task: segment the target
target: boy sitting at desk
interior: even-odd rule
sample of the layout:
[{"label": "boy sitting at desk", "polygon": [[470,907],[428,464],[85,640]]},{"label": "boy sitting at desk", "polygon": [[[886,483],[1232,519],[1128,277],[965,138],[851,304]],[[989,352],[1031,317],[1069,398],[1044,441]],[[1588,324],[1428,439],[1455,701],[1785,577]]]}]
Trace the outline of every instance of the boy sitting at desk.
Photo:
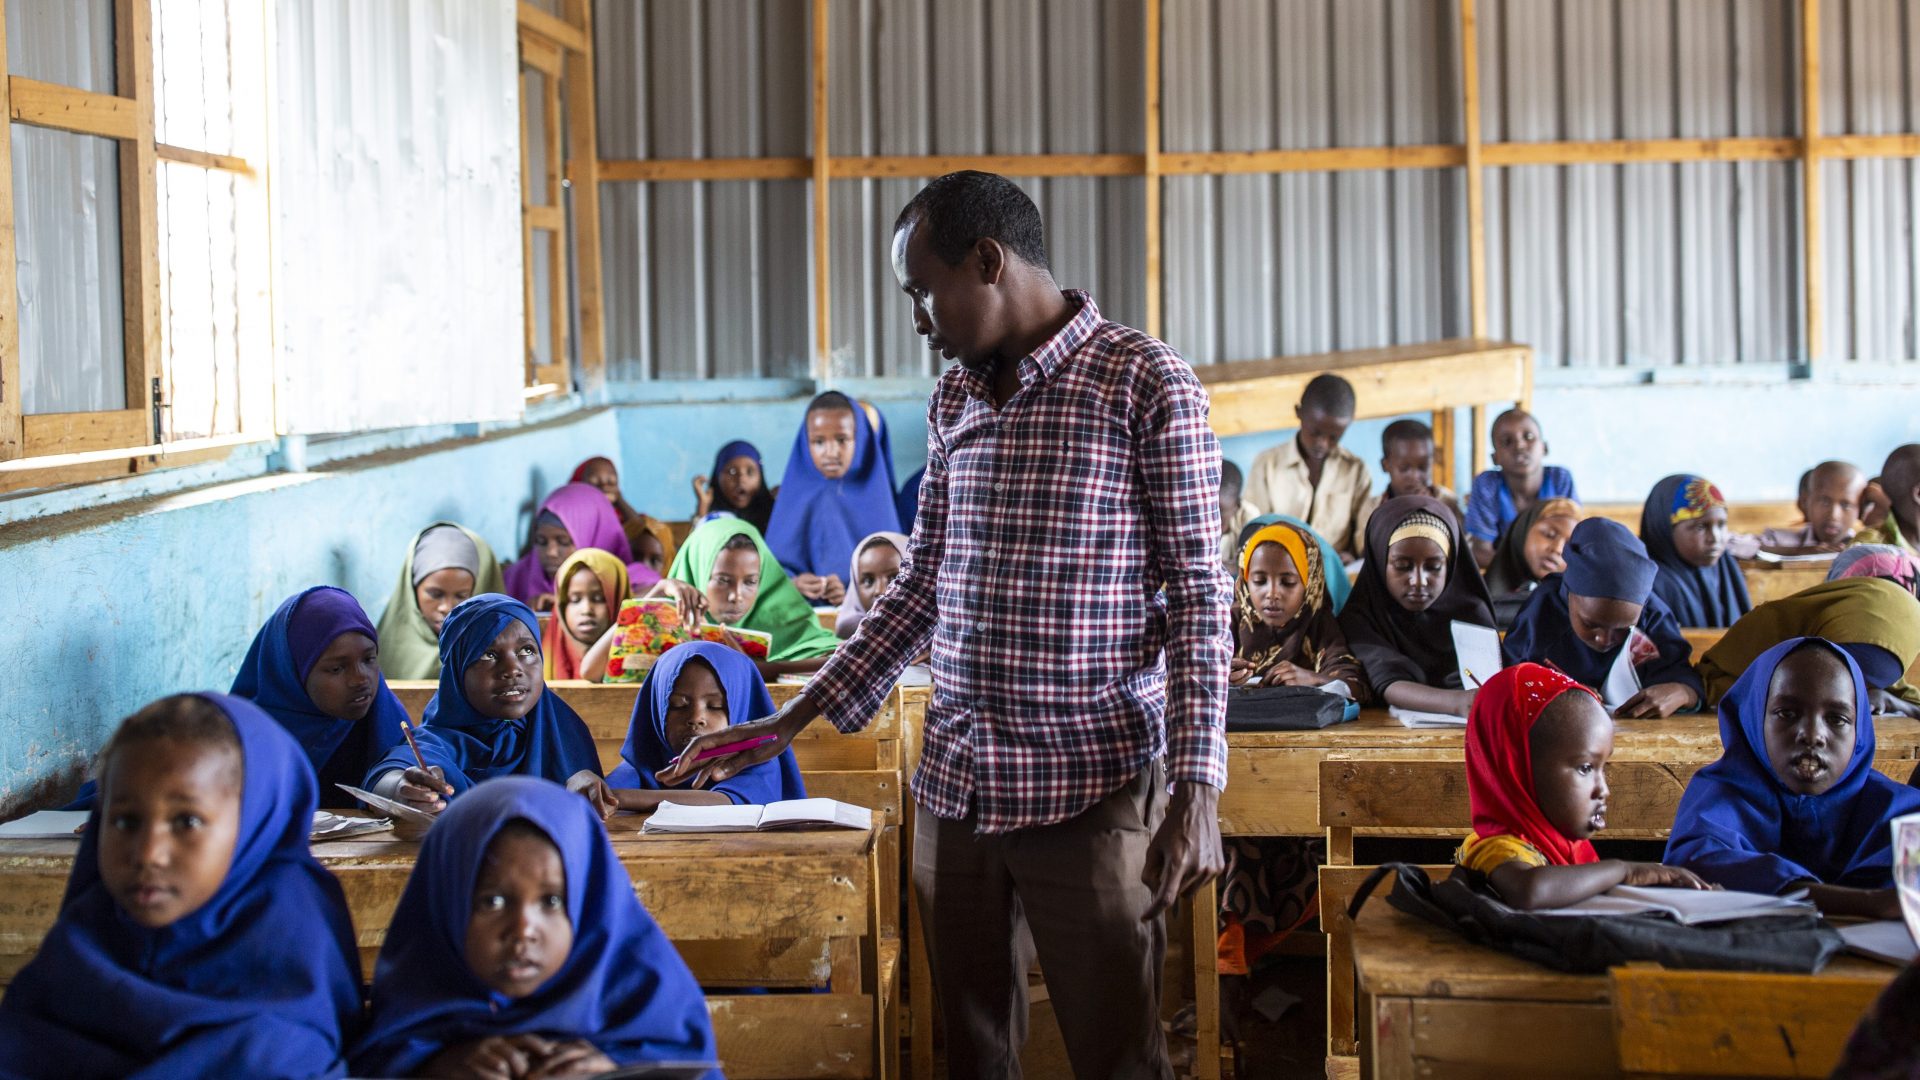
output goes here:
[{"label": "boy sitting at desk", "polygon": [[1383,457],[1380,464],[1388,479],[1387,487],[1379,494],[1370,496],[1362,505],[1356,521],[1355,536],[1363,556],[1366,526],[1379,505],[1387,499],[1407,495],[1423,495],[1439,500],[1460,517],[1459,505],[1453,490],[1434,480],[1434,442],[1431,427],[1417,420],[1401,419],[1389,424],[1382,434]]},{"label": "boy sitting at desk", "polygon": [[1877,481],[1887,497],[1889,508],[1884,521],[1875,527],[1863,529],[1854,537],[1854,543],[1888,544],[1920,555],[1920,443],[1909,443],[1898,448],[1889,455]]},{"label": "boy sitting at desk", "polygon": [[1734,534],[1728,538],[1727,554],[1737,559],[1753,559],[1763,551],[1778,555],[1791,556],[1837,553],[1851,542],[1862,511],[1867,478],[1859,468],[1844,461],[1828,460],[1801,475],[1796,503],[1804,523],[1798,526],[1765,528],[1758,535]]},{"label": "boy sitting at desk", "polygon": [[1475,562],[1483,572],[1495,557],[1495,542],[1510,522],[1536,501],[1554,498],[1580,499],[1572,474],[1565,467],[1545,465],[1544,459],[1549,449],[1538,421],[1523,409],[1515,408],[1502,413],[1494,422],[1491,430],[1494,468],[1475,476],[1466,508],[1465,530],[1470,538]]},{"label": "boy sitting at desk", "polygon": [[1357,556],[1356,524],[1360,508],[1370,492],[1371,479],[1362,459],[1338,445],[1355,417],[1356,399],[1352,385],[1340,376],[1323,372],[1308,383],[1295,410],[1300,426],[1294,439],[1259,454],[1251,466],[1246,499],[1255,515],[1286,514],[1305,521],[1313,530],[1327,539],[1344,559]]}]

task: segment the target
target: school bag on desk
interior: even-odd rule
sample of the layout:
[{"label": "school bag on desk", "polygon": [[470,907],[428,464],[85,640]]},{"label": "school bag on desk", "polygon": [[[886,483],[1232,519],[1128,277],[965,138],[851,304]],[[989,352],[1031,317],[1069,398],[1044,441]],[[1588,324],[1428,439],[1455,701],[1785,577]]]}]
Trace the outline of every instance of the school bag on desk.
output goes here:
[{"label": "school bag on desk", "polygon": [[1226,728],[1231,732],[1315,730],[1358,717],[1358,704],[1315,687],[1271,686],[1230,688],[1227,695]]},{"label": "school bag on desk", "polygon": [[1464,936],[1468,941],[1569,973],[1594,974],[1628,963],[1653,962],[1672,969],[1816,973],[1847,946],[1839,933],[1813,912],[1756,917],[1708,925],[1688,925],[1655,915],[1545,915],[1516,910],[1484,891],[1484,876],[1456,866],[1447,878],[1433,882],[1421,866],[1405,863],[1390,863],[1377,867],[1358,888],[1348,910],[1355,918],[1379,882],[1392,874],[1394,883],[1386,901],[1393,907]]}]

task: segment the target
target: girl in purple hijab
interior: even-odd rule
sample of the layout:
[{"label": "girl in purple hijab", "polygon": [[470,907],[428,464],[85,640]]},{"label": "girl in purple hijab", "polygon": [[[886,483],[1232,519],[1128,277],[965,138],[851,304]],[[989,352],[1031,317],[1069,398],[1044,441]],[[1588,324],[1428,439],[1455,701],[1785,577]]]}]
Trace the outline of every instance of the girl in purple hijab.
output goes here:
[{"label": "girl in purple hijab", "polygon": [[636,561],[615,510],[600,490],[586,483],[569,483],[557,489],[543,502],[534,523],[530,548],[522,557],[505,568],[504,574],[507,593],[538,610],[552,610],[555,605],[554,571],[578,548],[595,548],[612,553],[628,567],[630,582],[637,589],[657,583],[661,577],[650,566]]}]

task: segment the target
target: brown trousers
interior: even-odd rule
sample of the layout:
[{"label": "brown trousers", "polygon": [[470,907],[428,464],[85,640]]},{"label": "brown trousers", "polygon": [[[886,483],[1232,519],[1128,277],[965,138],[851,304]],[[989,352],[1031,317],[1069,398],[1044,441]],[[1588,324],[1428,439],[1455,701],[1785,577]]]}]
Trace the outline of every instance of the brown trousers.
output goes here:
[{"label": "brown trousers", "polygon": [[1165,768],[1157,761],[1083,814],[1056,824],[1000,834],[976,836],[973,818],[946,821],[917,806],[913,882],[925,925],[931,971],[944,1022],[949,1077],[1021,1077],[1020,1054],[1028,1030],[1027,976],[1036,950],[1070,1061],[1077,1077],[1170,1080],[1173,1076],[1159,1016],[1162,961],[1166,946],[1165,920],[1140,921],[1151,895],[1140,879],[1148,845],[1166,812]]}]

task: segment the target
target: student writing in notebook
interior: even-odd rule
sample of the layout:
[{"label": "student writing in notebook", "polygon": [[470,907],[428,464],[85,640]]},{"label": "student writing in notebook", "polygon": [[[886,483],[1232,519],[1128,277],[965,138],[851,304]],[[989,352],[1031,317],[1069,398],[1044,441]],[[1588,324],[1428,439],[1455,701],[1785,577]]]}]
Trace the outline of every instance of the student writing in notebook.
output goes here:
[{"label": "student writing in notebook", "polygon": [[289,734],[253,704],[220,694],[165,697],[123,722],[100,757],[100,802],[85,824],[58,919],[0,1001],[0,1076],[86,1078],[217,1076],[302,1077],[340,1075],[347,1046],[360,1027],[360,975],[355,937],[341,886],[309,853],[308,837],[316,805],[316,784],[304,752]]},{"label": "student writing in notebook", "polygon": [[1444,503],[1427,496],[1405,496],[1386,500],[1369,520],[1368,554],[1351,595],[1339,618],[1374,699],[1402,709],[1467,716],[1475,691],[1463,685],[1451,630],[1454,620],[1490,628],[1495,624],[1489,595],[1462,537],[1459,524]]},{"label": "student writing in notebook", "polygon": [[1356,401],[1352,384],[1338,375],[1323,373],[1309,382],[1294,410],[1300,425],[1293,440],[1258,454],[1249,468],[1245,500],[1256,514],[1285,513],[1303,520],[1332,543],[1344,559],[1357,555],[1356,520],[1370,490],[1371,478],[1363,460],[1339,444],[1355,417]]},{"label": "student writing in notebook", "polygon": [[1613,723],[1592,692],[1564,674],[1538,664],[1519,663],[1489,678],[1476,696],[1465,734],[1465,760],[1473,829],[1455,856],[1462,868],[1484,875],[1489,886],[1510,906],[1523,910],[1566,907],[1623,884],[1707,888],[1706,883],[1689,870],[1657,864],[1600,859],[1590,839],[1605,826],[1610,792],[1604,775],[1613,751]]},{"label": "student writing in notebook", "polygon": [[1888,821],[1920,810],[1920,791],[1874,770],[1874,726],[1862,671],[1847,649],[1818,638],[1793,638],[1771,647],[1750,665],[1719,704],[1723,756],[1694,774],[1677,810],[1665,858],[1725,887],[1764,893],[1785,893],[1806,886],[1811,900],[1825,913],[1892,920],[1902,917],[1892,878],[1893,855]]},{"label": "student writing in notebook", "polygon": [[1657,567],[1638,538],[1618,523],[1606,518],[1588,518],[1575,528],[1565,548],[1566,571],[1542,580],[1501,645],[1506,661],[1550,663],[1591,688],[1604,689],[1618,657],[1636,643],[1635,630],[1646,639],[1629,656],[1642,689],[1618,701],[1615,715],[1625,718],[1666,717],[1698,707],[1704,697],[1700,679],[1690,664],[1691,646],[1668,607],[1652,590]]},{"label": "student writing in notebook", "polygon": [[673,786],[662,785],[657,777],[695,737],[769,715],[774,709],[765,684],[751,660],[736,650],[712,642],[696,641],[674,646],[655,661],[638,693],[621,755],[622,761],[606,778],[621,809],[646,812],[666,801],[687,804],[764,804],[807,797],[797,762],[790,748],[772,760],[758,763],[708,787],[699,773]]},{"label": "student writing in notebook", "polygon": [[584,1077],[643,1062],[713,1060],[716,1052],[704,995],[676,950],[642,906],[598,818],[582,800],[549,782],[529,776],[484,781],[452,806],[428,833],[390,923],[374,973],[369,1028],[351,1057],[354,1074],[366,1076]]},{"label": "student writing in notebook", "polygon": [[[538,776],[563,784],[587,799],[604,818],[618,809],[601,775],[597,750],[585,723],[557,694],[546,691],[536,618],[529,607],[507,596],[484,595],[463,603],[450,615],[441,638],[443,665],[438,690],[426,707],[412,745],[403,742],[370,768],[364,787],[433,814],[474,785],[490,777],[521,774]],[[416,745],[425,767],[413,758]]]}]

